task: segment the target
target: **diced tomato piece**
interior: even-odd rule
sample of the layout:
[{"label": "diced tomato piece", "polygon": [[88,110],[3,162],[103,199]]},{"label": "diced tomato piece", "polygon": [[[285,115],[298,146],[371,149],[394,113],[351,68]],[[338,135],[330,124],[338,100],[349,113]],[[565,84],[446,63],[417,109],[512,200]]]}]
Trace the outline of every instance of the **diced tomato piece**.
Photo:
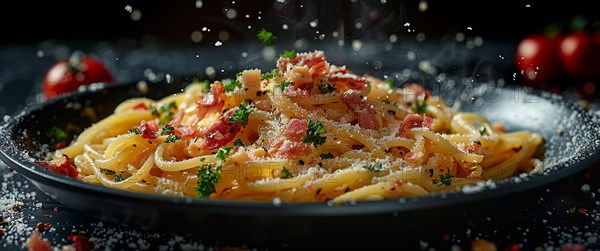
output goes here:
[{"label": "diced tomato piece", "polygon": [[154,121],[147,121],[143,120],[137,128],[140,133],[141,137],[145,139],[156,139],[159,135],[158,133],[160,129],[160,126]]},{"label": "diced tomato piece", "polygon": [[49,161],[35,161],[35,163],[44,167],[56,173],[64,175],[73,178],[77,178],[78,174],[78,172],[76,168],[73,164],[71,164],[69,160],[65,155],[65,157]]}]

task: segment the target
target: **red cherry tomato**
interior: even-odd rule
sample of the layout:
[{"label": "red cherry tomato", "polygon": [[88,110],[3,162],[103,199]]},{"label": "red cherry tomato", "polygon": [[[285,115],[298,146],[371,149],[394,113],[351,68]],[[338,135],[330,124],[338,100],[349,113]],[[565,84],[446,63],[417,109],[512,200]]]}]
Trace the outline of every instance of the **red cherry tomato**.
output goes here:
[{"label": "red cherry tomato", "polygon": [[79,52],[75,52],[69,59],[62,60],[54,64],[45,74],[42,85],[42,93],[46,99],[48,99],[77,90],[80,86],[103,82],[104,83],[109,83],[113,81],[113,77],[110,71],[104,63],[97,59]]},{"label": "red cherry tomato", "polygon": [[561,66],[558,51],[558,39],[553,37],[548,37],[541,34],[531,34],[522,39],[518,45],[515,56],[515,60],[516,66],[522,75],[525,83],[530,85],[537,86],[554,78],[560,75]]},{"label": "red cherry tomato", "polygon": [[600,79],[600,33],[595,34],[577,31],[568,34],[561,40],[559,53],[565,75],[570,78],[582,80],[589,80]]}]

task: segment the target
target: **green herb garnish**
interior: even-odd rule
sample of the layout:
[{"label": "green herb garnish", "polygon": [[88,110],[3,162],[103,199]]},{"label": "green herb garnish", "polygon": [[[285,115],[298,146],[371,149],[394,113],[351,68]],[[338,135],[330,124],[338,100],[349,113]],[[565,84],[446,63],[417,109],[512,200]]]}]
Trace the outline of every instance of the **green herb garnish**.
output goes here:
[{"label": "green herb garnish", "polygon": [[296,57],[297,53],[293,50],[285,50],[284,53],[280,54],[280,57],[283,58],[287,58],[292,59]]},{"label": "green herb garnish", "polygon": [[236,87],[242,87],[242,83],[238,80],[237,79],[233,79],[228,83],[224,85],[224,88],[225,92],[230,92],[234,91]]},{"label": "green herb garnish", "polygon": [[220,182],[220,177],[222,169],[222,166],[220,165],[213,169],[212,163],[207,166],[201,167],[197,173],[197,177],[199,178],[196,189],[197,195],[200,198],[208,198],[211,194],[216,192],[215,185],[216,183]]},{"label": "green herb garnish", "polygon": [[375,162],[377,163],[370,163],[363,166],[363,168],[364,168],[370,171],[375,172],[380,172],[384,170],[383,163],[379,162]]},{"label": "green herb garnish", "polygon": [[450,186],[452,183],[452,179],[453,177],[450,172],[449,172],[444,175],[441,175],[440,173],[440,182],[445,185],[448,186]]},{"label": "green herb garnish", "polygon": [[115,176],[114,179],[115,182],[120,182],[126,179],[124,177],[122,174],[119,174]]},{"label": "green herb garnish", "polygon": [[51,129],[51,133],[55,141],[55,142],[59,142],[64,141],[67,137],[65,131],[58,127],[54,126]]},{"label": "green herb garnish", "polygon": [[479,132],[481,136],[484,136],[486,134],[487,128],[485,126],[481,126],[480,128],[479,126]]},{"label": "green herb garnish", "polygon": [[173,134],[169,134],[166,139],[165,142],[166,143],[172,143],[176,141],[182,139],[178,136]]},{"label": "green herb garnish", "polygon": [[330,93],[335,90],[336,90],[335,85],[334,85],[330,83],[326,83],[324,84],[319,84],[319,86],[318,87],[321,92],[321,93],[325,94]]},{"label": "green herb garnish", "polygon": [[228,157],[229,157],[231,151],[233,147],[231,146],[224,146],[220,148],[219,148],[215,155],[216,158],[221,160],[223,161]]},{"label": "green herb garnish", "polygon": [[161,132],[161,136],[162,135],[172,134],[172,133],[174,129],[174,127],[170,125],[166,126],[165,126]]},{"label": "green herb garnish", "polygon": [[387,85],[389,89],[393,90],[395,87],[392,81],[390,80],[384,80],[383,82]]},{"label": "green herb garnish", "polygon": [[234,142],[234,146],[244,147],[245,145],[241,139],[236,139]]},{"label": "green herb garnish", "polygon": [[268,31],[264,28],[262,28],[257,34],[258,39],[265,45],[270,46],[272,46],[275,42],[277,38],[273,33]]},{"label": "green herb garnish", "polygon": [[240,124],[245,127],[246,126],[248,122],[248,118],[250,114],[254,109],[253,103],[248,104],[247,106],[245,102],[242,102],[239,106],[239,107],[230,118],[229,121],[231,123],[236,123]]},{"label": "green herb garnish", "polygon": [[102,168],[100,168],[100,172],[106,175],[114,175],[115,173],[116,172],[108,169]]},{"label": "green herb garnish", "polygon": [[321,136],[321,134],[325,133],[325,129],[322,123],[318,121],[314,121],[314,122],[309,118],[307,118],[308,121],[307,136],[301,139],[303,143],[311,143],[316,147],[325,143],[326,137]]},{"label": "green herb garnish", "polygon": [[141,134],[141,133],[137,127],[135,127],[131,129],[127,132],[134,134],[139,134],[137,135]]},{"label": "green herb garnish", "polygon": [[327,159],[334,158],[334,155],[331,153],[324,153],[320,154],[320,157],[323,159]]},{"label": "green herb garnish", "polygon": [[277,69],[275,69],[271,71],[266,73],[262,74],[260,79],[263,80],[272,79],[280,76],[280,71]]},{"label": "green herb garnish", "polygon": [[417,101],[415,105],[415,109],[416,113],[420,114],[424,114],[425,113],[427,108],[427,104],[423,101]]},{"label": "green herb garnish", "polygon": [[287,86],[288,86],[292,83],[289,81],[284,80],[284,81],[279,82],[281,83],[276,84],[276,87],[280,88],[282,92]]},{"label": "green herb garnish", "polygon": [[282,178],[285,179],[292,178],[294,177],[293,173],[289,171],[289,170],[284,167],[283,167],[281,171],[283,174]]}]

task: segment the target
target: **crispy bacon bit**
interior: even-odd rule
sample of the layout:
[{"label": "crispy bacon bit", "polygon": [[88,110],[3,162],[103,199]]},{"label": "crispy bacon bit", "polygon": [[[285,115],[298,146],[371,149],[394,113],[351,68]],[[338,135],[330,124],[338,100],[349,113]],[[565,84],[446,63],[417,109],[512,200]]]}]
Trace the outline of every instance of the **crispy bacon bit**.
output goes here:
[{"label": "crispy bacon bit", "polygon": [[155,139],[159,136],[158,133],[160,129],[160,126],[154,121],[147,121],[143,120],[137,128],[140,133],[141,137],[145,139]]},{"label": "crispy bacon bit", "polygon": [[139,102],[139,103],[135,105],[130,109],[137,110],[148,110],[150,109],[148,105],[144,102]]},{"label": "crispy bacon bit", "polygon": [[321,51],[316,51],[309,53],[298,53],[295,58],[291,58],[293,59],[283,57],[278,60],[277,64],[279,69],[282,74],[286,73],[288,69],[288,66],[294,67],[295,66],[307,66],[310,70],[314,66],[322,62],[326,61],[324,53]]},{"label": "crispy bacon bit", "polygon": [[212,112],[220,112],[224,104],[224,100],[222,99],[222,95],[224,92],[224,86],[220,81],[215,81],[211,86],[210,92],[206,94],[201,92],[199,97],[199,101],[197,103],[197,110],[196,108],[198,120],[202,120],[207,113]]},{"label": "crispy bacon bit", "polygon": [[234,107],[221,116],[221,118],[215,123],[210,126],[206,131],[203,137],[204,141],[201,145],[201,148],[211,150],[219,148],[227,144],[234,139],[236,134],[242,129],[242,125],[238,123],[230,123],[230,117],[234,114],[238,107]]},{"label": "crispy bacon bit", "polygon": [[29,250],[34,251],[52,251],[54,250],[51,244],[48,240],[42,239],[40,236],[40,232],[36,230],[34,230],[29,238],[26,242],[26,246]]},{"label": "crispy bacon bit", "polygon": [[67,239],[73,243],[72,245],[75,249],[77,251],[89,251],[94,250],[95,245],[91,242],[88,239],[83,233],[78,233],[80,234],[72,234],[67,237]]},{"label": "crispy bacon bit", "polygon": [[329,65],[327,61],[322,61],[312,66],[309,71],[312,77],[314,78],[322,75],[326,73],[329,69]]},{"label": "crispy bacon bit", "polygon": [[408,114],[403,120],[403,121],[400,126],[400,128],[396,136],[402,137],[406,137],[406,135],[407,131],[413,128],[423,127],[430,128],[433,123],[433,119],[430,117],[426,116],[422,117],[421,115],[415,114]]},{"label": "crispy bacon bit", "polygon": [[73,164],[71,164],[69,160],[65,155],[65,157],[49,161],[35,161],[35,163],[44,167],[56,173],[64,175],[73,178],[77,178],[78,176],[78,172]]},{"label": "crispy bacon bit", "polygon": [[342,90],[346,89],[361,90],[367,86],[368,82],[366,78],[358,76],[344,69],[333,72],[328,75],[328,81],[335,85]]},{"label": "crispy bacon bit", "polygon": [[175,127],[174,132],[174,134],[180,137],[182,138],[180,139],[186,140],[193,139],[195,136],[197,131],[195,127],[183,126],[178,126],[180,127]]},{"label": "crispy bacon bit", "polygon": [[360,96],[359,92],[352,90],[346,90],[342,95],[342,100],[347,106],[351,113],[357,117],[359,126],[365,129],[379,129],[382,123],[378,117],[375,110],[371,104],[365,100]]},{"label": "crispy bacon bit", "polygon": [[36,225],[36,229],[41,232],[42,232],[47,229],[51,228],[52,225],[50,223],[38,222]]},{"label": "crispy bacon bit", "polygon": [[309,143],[302,143],[302,137],[307,135],[308,121],[295,118],[292,118],[288,123],[287,128],[285,129],[280,137],[276,139],[269,150],[269,154],[277,156],[282,156],[286,157],[295,156],[302,154],[306,154],[310,153],[311,149]]}]

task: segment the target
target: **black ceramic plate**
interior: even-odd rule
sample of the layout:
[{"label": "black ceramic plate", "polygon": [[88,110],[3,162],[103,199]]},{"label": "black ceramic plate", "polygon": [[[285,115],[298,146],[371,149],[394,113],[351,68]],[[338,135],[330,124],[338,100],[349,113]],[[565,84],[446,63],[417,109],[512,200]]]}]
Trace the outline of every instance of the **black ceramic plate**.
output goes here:
[{"label": "black ceramic plate", "polygon": [[457,86],[430,86],[433,92],[452,104],[459,103],[462,111],[472,111],[480,113],[493,122],[504,121],[508,130],[528,129],[540,133],[545,139],[543,158],[547,168],[542,174],[526,175],[484,185],[480,189],[434,194],[424,197],[365,202],[334,206],[323,203],[275,203],[193,199],[144,194],[111,189],[74,180],[53,173],[35,164],[33,159],[39,159],[54,143],[48,133],[50,127],[75,128],[69,134],[76,134],[94,122],[89,116],[82,116],[86,107],[92,108],[99,119],[111,113],[118,103],[128,98],[146,95],[154,100],[179,91],[191,78],[182,78],[169,82],[148,83],[147,93],[141,93],[138,83],[119,84],[100,89],[77,93],[28,107],[10,118],[0,129],[0,156],[4,162],[32,181],[38,188],[65,205],[88,215],[104,220],[144,229],[197,234],[207,239],[275,240],[280,241],[335,239],[345,239],[352,235],[367,238],[392,237],[407,233],[414,235],[432,231],[429,226],[435,226],[442,222],[448,224],[469,217],[479,217],[488,210],[500,210],[499,205],[513,204],[515,200],[524,199],[527,192],[544,186],[582,170],[600,157],[600,125],[597,119],[574,104],[559,96],[543,92],[536,92],[517,87],[500,87],[484,84],[472,84]]}]

